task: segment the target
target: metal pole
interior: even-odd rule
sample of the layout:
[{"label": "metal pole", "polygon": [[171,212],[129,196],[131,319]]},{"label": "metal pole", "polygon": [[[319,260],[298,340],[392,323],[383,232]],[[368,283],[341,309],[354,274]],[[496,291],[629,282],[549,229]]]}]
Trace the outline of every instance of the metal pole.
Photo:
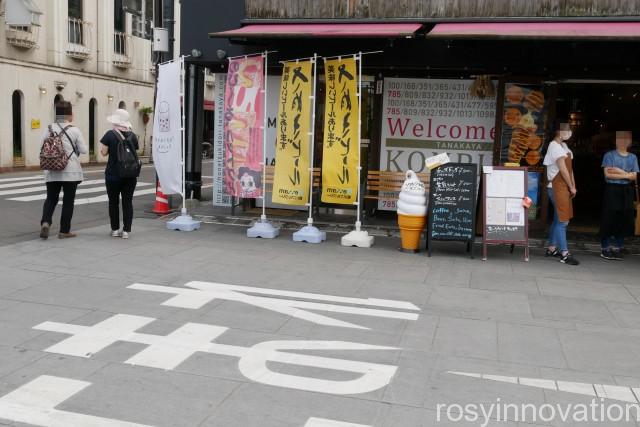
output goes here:
[{"label": "metal pole", "polygon": [[316,108],[316,94],[317,72],[317,54],[314,53],[313,60],[313,91],[310,99],[312,104],[311,127],[309,134],[310,138],[309,148],[310,152],[310,160],[309,173],[310,177],[309,192],[309,210],[308,225],[313,225],[313,214],[312,216],[313,201],[314,168],[314,152],[315,130]]},{"label": "metal pole", "polygon": [[264,79],[263,86],[264,84],[263,103],[263,146],[262,161],[263,165],[262,188],[262,211],[261,220],[266,222],[266,161],[267,137],[268,116],[267,111],[268,82],[268,56],[269,50],[262,53],[264,60]]},{"label": "metal pole", "polygon": [[358,144],[357,142],[358,150],[358,162],[357,167],[358,173],[357,190],[358,188],[357,201],[357,212],[356,231],[360,231],[361,227],[361,187],[361,136],[362,114],[361,110],[362,106],[362,52],[359,52],[357,57],[358,61],[358,88],[357,92],[358,102]]},{"label": "metal pole", "polygon": [[185,140],[185,111],[186,107],[185,102],[185,79],[184,56],[181,56],[180,60],[181,72],[181,84],[180,88],[181,96],[181,102],[182,106],[181,111],[181,136],[182,142],[181,146],[182,156],[182,197],[183,199],[182,214],[186,214],[186,177]]}]

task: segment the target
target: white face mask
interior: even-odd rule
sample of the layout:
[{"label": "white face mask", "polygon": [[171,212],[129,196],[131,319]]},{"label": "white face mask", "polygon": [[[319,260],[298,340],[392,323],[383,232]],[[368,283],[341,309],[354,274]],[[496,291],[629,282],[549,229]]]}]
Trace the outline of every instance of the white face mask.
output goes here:
[{"label": "white face mask", "polygon": [[572,136],[572,131],[570,130],[566,131],[560,131],[560,138],[563,140],[561,141],[566,141],[570,139]]}]

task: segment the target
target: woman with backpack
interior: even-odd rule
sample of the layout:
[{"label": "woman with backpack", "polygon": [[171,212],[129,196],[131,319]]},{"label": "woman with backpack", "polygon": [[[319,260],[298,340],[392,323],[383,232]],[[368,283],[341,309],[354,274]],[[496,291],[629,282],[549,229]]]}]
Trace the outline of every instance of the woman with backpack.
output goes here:
[{"label": "woman with backpack", "polygon": [[[107,117],[107,121],[112,124],[112,129],[106,132],[100,141],[102,145],[101,150],[103,156],[109,155],[105,173],[105,180],[109,203],[109,213],[111,225],[111,236],[127,239],[131,231],[133,216],[133,197],[140,169],[140,163],[136,152],[139,148],[137,136],[131,130],[130,115],[125,109],[118,109],[111,115]],[[120,232],[119,206],[120,196],[122,200],[123,227]]]},{"label": "woman with backpack", "polygon": [[70,231],[74,207],[76,190],[78,185],[83,179],[83,173],[79,155],[88,152],[80,130],[72,125],[73,117],[71,102],[61,101],[55,104],[56,122],[49,125],[41,140],[40,161],[41,169],[44,170],[47,193],[42,215],[40,236],[43,240],[48,238],[53,214],[58,203],[60,191],[64,191],[59,233],[58,238],[63,239],[77,236]]}]

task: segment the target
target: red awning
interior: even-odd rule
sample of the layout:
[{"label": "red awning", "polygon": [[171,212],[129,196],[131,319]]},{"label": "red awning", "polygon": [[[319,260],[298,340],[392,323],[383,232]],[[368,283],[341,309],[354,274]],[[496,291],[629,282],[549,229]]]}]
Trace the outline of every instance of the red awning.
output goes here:
[{"label": "red awning", "polygon": [[383,23],[361,24],[349,24],[336,23],[332,24],[252,24],[233,30],[209,34],[210,37],[239,38],[308,38],[312,37],[331,38],[377,37],[381,38],[392,37],[396,38],[405,37],[413,37],[416,31],[420,30],[423,24],[415,23]]},{"label": "red awning", "polygon": [[560,39],[640,39],[640,22],[537,22],[503,23],[447,23],[437,24],[426,37],[455,38],[525,38]]}]

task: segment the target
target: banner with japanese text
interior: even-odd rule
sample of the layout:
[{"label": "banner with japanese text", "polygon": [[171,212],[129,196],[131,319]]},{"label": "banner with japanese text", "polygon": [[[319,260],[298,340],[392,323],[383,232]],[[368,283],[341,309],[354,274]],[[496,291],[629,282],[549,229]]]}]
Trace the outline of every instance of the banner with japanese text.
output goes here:
[{"label": "banner with japanese text", "polygon": [[359,132],[359,108],[357,96],[358,77],[355,57],[345,59],[325,60],[326,93],[322,170],[322,194],[321,199],[323,203],[350,204],[356,203],[358,187],[358,177],[359,141],[357,140]]},{"label": "banner with japanese text", "polygon": [[309,194],[309,142],[311,104],[310,100],[311,88],[314,77],[312,74],[312,60],[296,62],[286,62],[283,69],[278,104],[276,151],[272,202],[291,205],[304,205],[308,202]]},{"label": "banner with japanese text", "polygon": [[261,55],[229,60],[224,102],[224,134],[225,162],[224,166],[225,186],[226,193],[232,196],[243,198],[256,198],[261,196],[262,190],[264,106],[264,59]]}]

